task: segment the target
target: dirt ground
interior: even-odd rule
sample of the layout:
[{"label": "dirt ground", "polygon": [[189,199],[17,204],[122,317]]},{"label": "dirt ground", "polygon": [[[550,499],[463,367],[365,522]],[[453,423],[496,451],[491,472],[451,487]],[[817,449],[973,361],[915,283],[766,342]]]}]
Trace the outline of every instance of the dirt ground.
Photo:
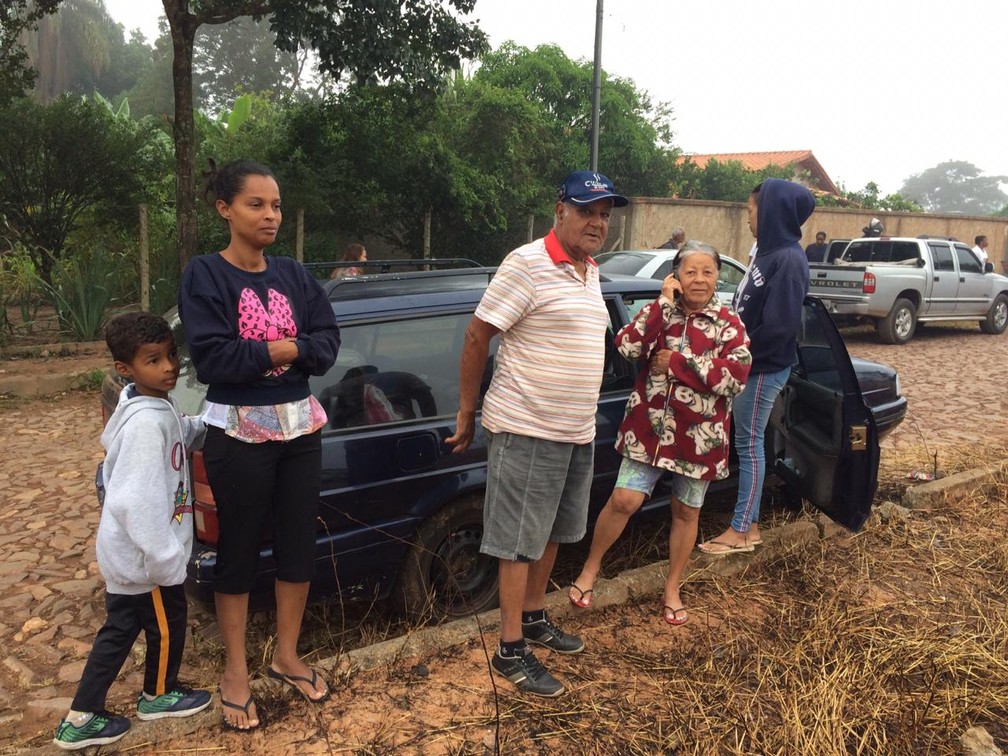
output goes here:
[{"label": "dirt ground", "polygon": [[[217,701],[193,736],[134,741],[129,750],[140,753],[423,754],[554,753],[960,753],[959,737],[971,726],[984,726],[1001,748],[1008,748],[1007,547],[1003,526],[1008,517],[1004,485],[955,500],[936,513],[907,512],[885,504],[859,535],[837,532],[759,559],[731,580],[702,572],[683,589],[692,620],[678,629],[661,623],[659,594],[563,618],[564,627],[586,639],[586,652],[569,658],[543,651],[539,656],[570,690],[551,701],[523,696],[487,670],[495,633],[423,657],[403,658],[377,670],[329,669],[334,696],[318,708],[267,685],[256,696],[266,726],[248,736],[221,732]],[[10,751],[45,747],[70,695],[103,608],[92,546],[97,514],[90,477],[100,456],[98,394],[77,392],[47,400],[0,400],[7,440],[0,471],[5,506],[0,514],[0,645],[0,739]],[[866,329],[844,332],[851,353],[896,366],[911,407],[907,420],[884,444],[879,502],[897,500],[911,473],[937,466],[946,474],[1006,456],[1008,404],[1001,389],[1008,352],[1008,337],[982,336],[976,328],[930,327],[904,348],[880,345]],[[304,652],[319,659],[399,629],[383,607],[346,607],[312,606],[306,625]],[[183,678],[214,689],[221,656],[212,618],[195,610]],[[143,657],[135,653],[109,698],[110,709],[132,715]],[[666,524],[650,522],[627,534],[638,557],[661,559]],[[250,656],[259,673],[272,652],[268,615],[258,615]],[[714,503],[705,527],[720,527],[730,503]],[[571,578],[577,550],[555,573],[558,586]],[[767,524],[811,517],[771,509]],[[23,360],[0,369],[32,370],[45,360]]]}]

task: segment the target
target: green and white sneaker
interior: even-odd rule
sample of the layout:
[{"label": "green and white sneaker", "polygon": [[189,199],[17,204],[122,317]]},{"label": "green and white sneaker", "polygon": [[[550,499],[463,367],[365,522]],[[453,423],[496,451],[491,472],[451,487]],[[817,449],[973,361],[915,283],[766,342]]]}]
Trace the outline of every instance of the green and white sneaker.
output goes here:
[{"label": "green and white sneaker", "polygon": [[211,703],[211,693],[204,690],[195,690],[178,683],[173,690],[149,700],[142,693],[139,697],[137,703],[137,715],[139,719],[147,721],[168,717],[182,717],[189,716],[203,710]]},{"label": "green and white sneaker", "polygon": [[79,725],[75,725],[66,719],[62,720],[57,727],[53,743],[63,750],[75,750],[114,743],[123,737],[131,729],[130,721],[125,717],[119,716],[107,711],[102,711],[93,713]]}]

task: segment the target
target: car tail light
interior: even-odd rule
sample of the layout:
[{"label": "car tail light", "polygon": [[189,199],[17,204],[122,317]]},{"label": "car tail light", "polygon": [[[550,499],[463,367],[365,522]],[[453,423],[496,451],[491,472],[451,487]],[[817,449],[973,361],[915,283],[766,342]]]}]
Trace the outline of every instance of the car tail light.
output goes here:
[{"label": "car tail light", "polygon": [[865,272],[863,278],[863,294],[873,294],[876,290],[876,277],[873,273]]},{"label": "car tail light", "polygon": [[192,466],[194,497],[194,517],[197,540],[204,544],[211,545],[216,545],[219,537],[219,524],[214,497],[207,478],[202,452],[196,451],[193,455]]}]

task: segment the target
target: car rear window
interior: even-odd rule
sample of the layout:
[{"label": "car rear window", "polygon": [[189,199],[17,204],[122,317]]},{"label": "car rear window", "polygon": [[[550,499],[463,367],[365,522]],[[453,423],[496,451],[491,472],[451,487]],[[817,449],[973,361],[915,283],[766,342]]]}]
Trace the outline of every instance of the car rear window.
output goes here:
[{"label": "car rear window", "polygon": [[[472,315],[469,311],[426,317],[414,317],[341,325],[341,344],[335,365],[324,375],[310,379],[312,391],[328,414],[327,431],[363,426],[411,421],[420,418],[454,416],[457,411],[459,362],[466,328]],[[484,392],[492,374],[496,339],[492,344],[484,375]]]},{"label": "car rear window", "polygon": [[906,241],[876,240],[858,240],[850,243],[843,256],[844,261],[850,263],[909,263],[918,259],[918,250],[916,242]]},{"label": "car rear window", "polygon": [[933,260],[935,270],[940,271],[954,271],[954,265],[951,251],[947,243],[933,242],[929,242],[928,244]]}]

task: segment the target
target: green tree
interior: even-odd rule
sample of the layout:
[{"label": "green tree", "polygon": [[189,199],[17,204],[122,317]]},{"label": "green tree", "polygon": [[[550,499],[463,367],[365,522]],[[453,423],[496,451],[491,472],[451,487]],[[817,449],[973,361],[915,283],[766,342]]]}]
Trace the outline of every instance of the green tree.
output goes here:
[{"label": "green tree", "polygon": [[[413,257],[422,255],[425,218],[429,217],[432,251],[439,256],[463,256],[494,263],[526,237],[529,216],[545,217],[551,213],[558,179],[574,168],[583,167],[588,158],[587,131],[576,136],[573,124],[589,112],[590,69],[573,63],[554,47],[533,51],[510,48],[513,54],[497,58],[487,74],[457,75],[438,93],[420,92],[405,84],[351,83],[329,101],[270,108],[257,103],[251,119],[238,129],[206,129],[207,138],[200,149],[201,162],[210,156],[223,160],[243,153],[259,155],[273,166],[283,186],[297,187],[298,198],[285,190],[285,207],[306,207],[307,258],[314,256],[313,237],[327,235],[329,248],[317,244],[321,257],[333,258],[333,234],[343,233],[350,239],[376,236]],[[653,113],[630,82],[608,83],[606,88],[616,90],[603,109],[603,156],[609,155],[617,184],[627,193],[666,194],[674,152],[661,141],[670,136],[665,120],[652,123]],[[576,80],[586,93],[568,103],[565,95]]]},{"label": "green tree", "polygon": [[922,208],[916,202],[904,198],[898,193],[881,196],[878,185],[874,182],[868,182],[863,190],[847,190],[841,185],[841,192],[840,196],[824,195],[817,198],[818,203],[824,206],[853,207],[857,208],[890,211],[921,212]]},{"label": "green tree", "polygon": [[135,83],[124,93],[130,102],[132,112],[138,117],[153,115],[170,122],[174,109],[172,61],[173,53],[173,46],[166,19],[161,19],[159,23],[160,32],[150,52],[150,60],[138,73]]},{"label": "green tree", "polygon": [[1008,181],[1008,176],[981,176],[982,171],[973,164],[965,161],[947,161],[907,178],[900,191],[900,195],[919,203],[926,212],[957,212],[978,215],[993,214],[1008,202],[1008,196],[999,186]]},{"label": "green tree", "polygon": [[116,115],[103,103],[66,96],[47,106],[22,98],[0,110],[0,183],[5,189],[0,195],[0,216],[4,216],[17,241],[23,241],[32,251],[34,264],[46,282],[50,283],[54,263],[61,257],[68,237],[87,213],[104,210],[106,217],[120,216],[125,208],[133,209],[143,199],[146,186],[153,185],[166,168],[166,145],[159,139],[153,126],[147,122],[137,123],[124,114]]},{"label": "green tree", "polygon": [[[556,183],[569,171],[589,166],[591,131],[591,97],[594,67],[590,61],[573,61],[556,45],[542,45],[533,50],[508,42],[484,58],[473,78],[477,82],[503,89],[520,92],[538,107],[551,126],[552,144],[543,164],[532,167],[541,175]],[[670,106],[664,103],[655,103],[630,80],[607,76],[603,71],[599,120],[599,167],[623,193],[659,196],[668,195],[676,151],[670,147],[672,114]]]},{"label": "green tree", "polygon": [[794,178],[794,165],[777,166],[772,164],[760,170],[749,170],[739,161],[728,161],[722,162],[711,158],[702,169],[687,158],[677,165],[672,183],[674,193],[682,198],[735,202],[746,202],[753,188],[761,181],[768,178],[782,178],[790,180]]},{"label": "green tree", "polygon": [[[338,79],[346,71],[361,81],[404,81],[418,87],[436,87],[466,59],[474,59],[486,49],[486,36],[474,25],[458,18],[472,11],[476,0],[162,0],[171,40],[174,105],[173,136],[175,151],[177,248],[180,265],[184,265],[195,251],[197,238],[195,155],[195,132],[193,110],[193,53],[196,34],[200,27],[225,23],[244,16],[257,21],[268,18],[278,48],[292,54],[305,47],[315,50],[321,71]],[[4,41],[17,40],[22,30],[33,28],[41,16],[55,11],[62,0],[8,0],[0,8],[0,26]],[[1,85],[10,91],[21,92],[32,75],[24,70],[25,54],[17,44],[9,50],[4,46],[0,65]]]},{"label": "green tree", "polygon": [[[111,99],[123,96],[142,79],[153,65],[154,59],[154,51],[139,29],[132,30],[128,40],[122,33],[122,26],[117,24],[117,32],[112,39],[112,46],[110,52],[110,63],[108,69],[103,72],[93,88],[98,92]],[[170,98],[170,87],[166,95]]]},{"label": "green tree", "polygon": [[168,0],[162,0],[173,43],[174,134],[177,184],[176,201],[179,265],[184,266],[196,249],[195,156],[193,109],[193,46],[197,30],[204,24],[221,24],[245,15],[257,20],[269,16],[279,49],[293,52],[305,43],[317,52],[321,69],[335,75],[348,70],[360,80],[402,80],[434,87],[449,71],[458,68],[463,57],[473,58],[485,49],[485,37],[474,25],[462,23],[452,12],[469,13],[476,0],[384,0]]},{"label": "green tree", "polygon": [[29,64],[29,58],[24,45],[26,36],[35,29],[40,19],[47,14],[54,12],[62,0],[5,0],[0,6],[0,106],[21,96],[33,86],[36,74]]},{"label": "green tree", "polygon": [[402,85],[380,87],[361,85],[350,87],[332,106],[330,120],[335,125],[324,148],[302,134],[297,142],[302,149],[322,149],[338,172],[328,194],[330,206],[341,208],[342,221],[357,234],[377,235],[416,258],[422,254],[425,215],[431,218],[431,246],[437,256],[464,256],[497,262],[499,248],[509,237],[524,234],[527,214],[541,211],[555,194],[554,180],[538,171],[554,142],[541,110],[519,91],[503,89],[458,76],[439,96],[418,96]]},{"label": "green tree", "polygon": [[270,95],[278,98],[284,93],[296,92],[300,84],[303,59],[294,53],[279,50],[276,46],[276,35],[265,20],[258,21],[246,16],[240,16],[225,24],[206,25],[200,28],[194,44],[193,73],[195,106],[214,113],[229,106],[237,94],[243,92]]},{"label": "green tree", "polygon": [[114,97],[132,85],[151,62],[151,51],[139,31],[134,31],[129,40],[125,39],[122,25],[115,23],[107,12],[104,0],[62,0],[62,4],[51,3],[52,13],[40,14],[40,9],[34,7],[30,22],[7,24],[0,18],[0,36],[20,27],[17,43],[26,79],[34,82],[32,87],[24,86],[17,94],[33,89],[34,96],[42,102],[50,102],[62,94],[87,94],[98,92],[108,97]]},{"label": "green tree", "polygon": [[26,46],[31,64],[37,73],[34,89],[35,96],[43,103],[48,103],[65,93],[83,94],[93,91],[101,77],[110,67],[112,50],[117,36],[120,44],[122,40],[122,27],[116,24],[107,13],[103,0],[64,0],[55,12],[42,17],[33,33],[26,35]]}]

